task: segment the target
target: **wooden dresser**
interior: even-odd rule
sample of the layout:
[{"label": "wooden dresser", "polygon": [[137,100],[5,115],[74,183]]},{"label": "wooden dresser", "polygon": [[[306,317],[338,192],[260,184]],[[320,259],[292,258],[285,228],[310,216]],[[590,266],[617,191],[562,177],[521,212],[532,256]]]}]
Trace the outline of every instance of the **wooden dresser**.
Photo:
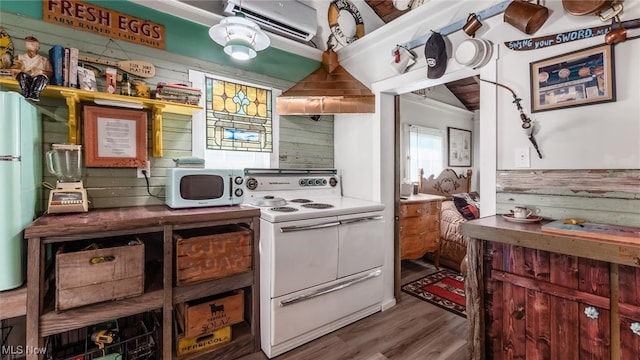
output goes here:
[{"label": "wooden dresser", "polygon": [[470,236],[467,255],[469,263],[465,286],[469,324],[468,349],[472,359],[603,359],[638,360],[640,352],[640,297],[637,289],[640,284],[640,244],[635,241],[619,241],[553,234],[541,230],[541,224],[516,224],[505,221],[499,215],[470,221],[462,225],[463,234]]},{"label": "wooden dresser", "polygon": [[416,194],[400,200],[400,249],[401,259],[419,259],[427,253],[434,253],[434,263],[438,268],[439,264],[440,244],[440,217],[441,205],[445,197],[441,196],[424,194]]}]

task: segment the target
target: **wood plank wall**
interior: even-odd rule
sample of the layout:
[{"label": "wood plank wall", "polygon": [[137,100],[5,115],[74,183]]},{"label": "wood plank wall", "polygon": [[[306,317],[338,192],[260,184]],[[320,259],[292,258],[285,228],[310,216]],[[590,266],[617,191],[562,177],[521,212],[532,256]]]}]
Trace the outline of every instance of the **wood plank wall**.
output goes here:
[{"label": "wood plank wall", "polygon": [[584,219],[589,222],[633,226],[640,227],[640,170],[514,170],[514,171],[497,171],[497,213],[502,214],[507,213],[517,205],[522,205],[537,211],[537,215],[555,219],[575,218]]},{"label": "wood plank wall", "polygon": [[[114,42],[107,37],[54,25],[39,20],[8,13],[1,13],[2,27],[12,36],[16,54],[24,52],[24,37],[31,35],[39,39],[41,46],[40,53],[45,56],[53,44],[79,48],[81,55],[123,60],[143,60],[153,63],[156,68],[156,77],[145,80],[152,90],[157,82],[178,83],[188,83],[188,69],[194,69],[237,80],[285,90],[295,84],[286,81],[160,50],[121,41]],[[333,116],[322,116],[318,122],[302,116],[281,116],[280,121],[280,168],[320,167],[334,167],[333,142]],[[137,178],[135,168],[87,168],[84,182],[88,192],[92,208],[161,204],[165,201],[148,195],[145,179]],[[191,156],[191,116],[164,113],[163,118],[163,135],[164,157],[151,159],[151,177],[149,181],[149,192],[154,195],[163,196],[166,169],[174,166],[173,158]],[[43,118],[43,151],[49,150],[50,144],[67,142],[67,106],[61,99],[42,98],[38,105],[45,114]],[[55,178],[44,169],[45,181],[55,185]],[[99,78],[98,89],[104,90],[104,78]],[[48,191],[44,190],[44,199],[48,198]],[[92,64],[103,70],[104,66]]]}]

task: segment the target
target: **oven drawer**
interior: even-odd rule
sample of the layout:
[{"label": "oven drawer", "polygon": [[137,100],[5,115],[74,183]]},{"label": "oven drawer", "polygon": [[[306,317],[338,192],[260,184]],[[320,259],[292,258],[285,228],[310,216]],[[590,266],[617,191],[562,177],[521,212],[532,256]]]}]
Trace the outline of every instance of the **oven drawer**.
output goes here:
[{"label": "oven drawer", "polygon": [[339,233],[338,266],[338,278],[340,278],[377,267],[382,266],[384,257],[383,250],[384,230],[385,232],[383,212],[372,212],[340,216],[337,218],[340,220]]},{"label": "oven drawer", "polygon": [[275,346],[306,333],[317,329],[371,306],[381,303],[383,290],[383,280],[382,271],[378,268],[326,284],[277,298],[271,300],[270,309],[272,316],[271,346]]},{"label": "oven drawer", "polygon": [[272,298],[291,293],[335,280],[337,276],[338,258],[338,229],[339,223],[335,217],[295,221],[283,223],[261,225],[261,231],[271,232],[265,237],[261,237],[262,246],[268,246],[269,259],[270,266],[271,294]]}]

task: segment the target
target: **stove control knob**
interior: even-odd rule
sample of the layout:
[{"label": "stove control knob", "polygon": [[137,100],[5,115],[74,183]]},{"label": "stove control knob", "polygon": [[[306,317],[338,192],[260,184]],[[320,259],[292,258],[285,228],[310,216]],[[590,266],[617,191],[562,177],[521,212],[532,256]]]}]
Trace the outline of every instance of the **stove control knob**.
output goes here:
[{"label": "stove control knob", "polygon": [[240,185],[243,183],[243,178],[239,176],[236,176],[234,180],[235,184]]},{"label": "stove control knob", "polygon": [[247,189],[251,190],[255,190],[258,186],[258,181],[254,178],[247,178],[246,183],[246,185]]},{"label": "stove control knob", "polygon": [[299,186],[305,186],[305,181],[304,179],[300,179],[299,182]]},{"label": "stove control knob", "polygon": [[335,187],[337,185],[338,181],[336,177],[331,177],[329,181],[329,183],[331,187]]},{"label": "stove control knob", "polygon": [[322,184],[324,187],[327,183],[327,180],[326,179],[322,179]]},{"label": "stove control knob", "polygon": [[314,185],[320,185],[321,184],[321,180],[319,179],[315,179],[314,183],[316,184]]},{"label": "stove control knob", "polygon": [[240,197],[244,196],[243,195],[243,190],[239,188],[237,189],[236,189],[234,193],[235,193],[235,196]]}]

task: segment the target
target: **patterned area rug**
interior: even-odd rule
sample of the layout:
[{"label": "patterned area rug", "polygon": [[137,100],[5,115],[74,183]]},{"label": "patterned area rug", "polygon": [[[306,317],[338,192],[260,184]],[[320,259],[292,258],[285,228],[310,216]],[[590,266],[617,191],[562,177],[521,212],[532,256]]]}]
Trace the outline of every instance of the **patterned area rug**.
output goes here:
[{"label": "patterned area rug", "polygon": [[455,272],[448,270],[442,270],[414,281],[402,286],[401,290],[406,293],[418,298],[450,311],[458,315],[466,318],[466,305],[465,301],[463,277]]}]

